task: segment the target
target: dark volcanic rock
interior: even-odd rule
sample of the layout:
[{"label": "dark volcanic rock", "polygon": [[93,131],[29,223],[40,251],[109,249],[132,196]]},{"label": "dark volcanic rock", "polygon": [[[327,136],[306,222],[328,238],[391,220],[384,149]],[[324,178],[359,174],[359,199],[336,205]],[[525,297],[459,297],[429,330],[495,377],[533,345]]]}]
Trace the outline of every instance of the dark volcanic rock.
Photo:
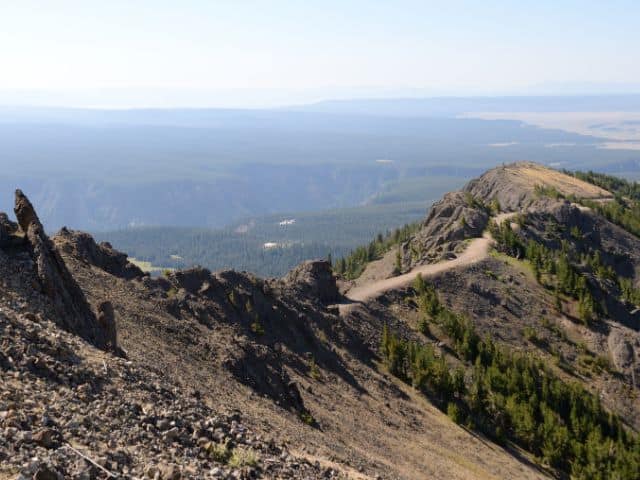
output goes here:
[{"label": "dark volcanic rock", "polygon": [[433,205],[421,229],[414,237],[411,243],[404,244],[402,248],[402,263],[409,266],[441,260],[459,249],[465,239],[479,237],[487,226],[489,218],[487,211],[471,203],[472,198],[462,192],[453,192],[445,195],[443,199]]},{"label": "dark volcanic rock", "polygon": [[104,332],[100,327],[82,291],[70,273],[54,245],[45,233],[42,225],[31,203],[21,190],[16,190],[15,197],[15,212],[20,228],[25,234],[29,244],[32,258],[35,264],[37,276],[43,291],[51,300],[57,314],[57,322],[64,328],[86,339],[95,345],[101,347],[105,346],[105,337]]},{"label": "dark volcanic rock", "polygon": [[212,281],[211,271],[200,267],[195,267],[189,269],[177,271],[173,274],[173,278],[175,278],[177,284],[180,288],[184,288],[188,292],[194,294],[200,291],[203,286],[206,288],[206,284],[210,284]]},{"label": "dark volcanic rock", "polygon": [[[8,245],[9,237],[10,239],[10,234],[4,222],[3,223],[0,218],[0,247],[4,247]],[[2,213],[2,219],[6,218],[6,214]]]},{"label": "dark volcanic rock", "polygon": [[145,274],[140,268],[128,261],[127,255],[114,249],[108,242],[104,242],[97,244],[91,235],[83,232],[69,230],[64,226],[53,239],[54,243],[60,248],[66,252],[72,254],[97,267],[111,274],[121,278],[130,279],[143,277]]},{"label": "dark volcanic rock", "polygon": [[322,302],[329,302],[336,301],[339,297],[339,293],[335,278],[332,272],[331,265],[326,260],[310,260],[302,263],[289,272],[283,279],[285,285],[298,291],[302,294],[311,297],[316,298]]},{"label": "dark volcanic rock", "polygon": [[0,211],[0,248],[5,248],[18,245],[21,245],[25,243],[24,238],[18,235],[17,235],[19,228],[17,223],[11,221],[8,217],[6,213]]},{"label": "dark volcanic rock", "polygon": [[104,333],[104,339],[105,345],[109,350],[117,351],[117,339],[115,314],[112,303],[108,301],[103,301],[98,306],[98,311],[97,320],[100,327]]}]

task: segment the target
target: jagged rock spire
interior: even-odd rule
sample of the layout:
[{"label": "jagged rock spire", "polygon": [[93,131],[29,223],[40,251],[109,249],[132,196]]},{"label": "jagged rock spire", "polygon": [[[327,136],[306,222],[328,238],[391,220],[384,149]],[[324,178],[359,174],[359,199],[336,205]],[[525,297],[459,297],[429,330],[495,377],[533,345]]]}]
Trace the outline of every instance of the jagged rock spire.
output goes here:
[{"label": "jagged rock spire", "polygon": [[82,337],[99,347],[105,347],[107,340],[105,329],[100,326],[82,291],[68,270],[57,250],[46,234],[32,204],[19,188],[15,193],[15,205],[14,209],[18,223],[30,246],[31,255],[36,268],[36,273],[43,291],[51,300],[57,315],[55,321],[65,329]]}]

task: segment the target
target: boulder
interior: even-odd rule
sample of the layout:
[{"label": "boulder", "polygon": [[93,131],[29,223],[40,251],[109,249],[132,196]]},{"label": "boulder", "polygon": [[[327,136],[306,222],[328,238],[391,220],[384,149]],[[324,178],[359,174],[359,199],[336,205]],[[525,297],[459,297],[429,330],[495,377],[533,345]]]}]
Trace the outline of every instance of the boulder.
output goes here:
[{"label": "boulder", "polygon": [[322,302],[330,302],[337,301],[339,297],[339,293],[335,276],[333,275],[332,268],[329,262],[325,260],[310,260],[302,263],[289,272],[283,279],[285,285],[298,291],[304,295],[315,298]]},{"label": "boulder", "polygon": [[97,310],[97,320],[100,327],[104,333],[104,342],[106,348],[112,351],[118,351],[117,340],[117,333],[116,328],[115,313],[111,302],[107,301],[99,303]]},{"label": "boulder", "polygon": [[62,438],[59,432],[49,428],[45,428],[34,433],[32,437],[33,442],[44,448],[49,449],[57,448],[61,444]]},{"label": "boulder", "polygon": [[609,334],[608,341],[609,350],[615,366],[618,371],[625,372],[634,366],[634,350],[630,342],[625,337],[623,333],[615,329]]},{"label": "boulder", "polygon": [[184,270],[177,271],[172,275],[175,279],[178,287],[183,289],[192,294],[197,294],[205,284],[210,284],[213,280],[210,271],[204,268],[199,267],[195,267]]}]

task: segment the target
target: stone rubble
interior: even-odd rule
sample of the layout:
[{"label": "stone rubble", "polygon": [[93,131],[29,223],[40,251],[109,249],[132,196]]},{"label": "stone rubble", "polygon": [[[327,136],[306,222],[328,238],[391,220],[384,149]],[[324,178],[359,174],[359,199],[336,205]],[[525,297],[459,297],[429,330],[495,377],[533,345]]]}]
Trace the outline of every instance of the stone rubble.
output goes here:
[{"label": "stone rubble", "polygon": [[157,374],[137,369],[131,362],[94,348],[80,338],[61,330],[51,321],[43,320],[36,314],[15,312],[11,299],[1,298],[0,303],[0,464],[0,471],[14,472],[16,479],[79,479],[108,478],[153,479],[237,479],[270,478],[295,479],[333,478],[336,473],[292,456],[284,445],[253,433],[243,422],[241,411],[214,412],[201,402],[197,393],[189,395],[164,382]]}]

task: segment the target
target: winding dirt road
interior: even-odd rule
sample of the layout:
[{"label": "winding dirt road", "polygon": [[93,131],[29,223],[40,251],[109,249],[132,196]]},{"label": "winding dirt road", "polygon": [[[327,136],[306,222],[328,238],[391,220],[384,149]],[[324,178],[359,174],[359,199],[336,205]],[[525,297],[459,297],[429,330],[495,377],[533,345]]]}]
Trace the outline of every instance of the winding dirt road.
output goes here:
[{"label": "winding dirt road", "polygon": [[[482,237],[471,240],[464,252],[454,259],[416,267],[409,272],[398,276],[355,287],[346,293],[346,297],[353,302],[362,303],[374,298],[388,291],[406,287],[412,283],[419,273],[426,278],[462,266],[468,266],[479,262],[487,257],[493,241],[490,233],[486,232]],[[500,214],[492,218],[499,224],[512,217],[517,213],[510,212]],[[341,313],[348,310],[354,303],[340,304]]]}]

